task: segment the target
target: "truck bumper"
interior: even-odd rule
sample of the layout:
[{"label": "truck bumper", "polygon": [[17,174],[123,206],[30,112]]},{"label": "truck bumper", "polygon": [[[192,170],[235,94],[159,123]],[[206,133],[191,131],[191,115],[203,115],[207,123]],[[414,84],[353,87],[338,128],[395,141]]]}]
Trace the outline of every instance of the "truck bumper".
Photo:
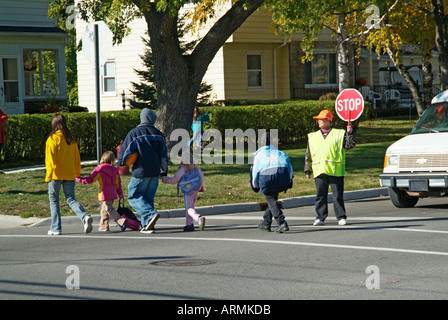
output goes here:
[{"label": "truck bumper", "polygon": [[408,191],[423,192],[427,192],[431,191],[435,189],[448,189],[448,173],[411,173],[381,173],[380,176],[380,183],[382,187],[400,188],[410,190]]}]

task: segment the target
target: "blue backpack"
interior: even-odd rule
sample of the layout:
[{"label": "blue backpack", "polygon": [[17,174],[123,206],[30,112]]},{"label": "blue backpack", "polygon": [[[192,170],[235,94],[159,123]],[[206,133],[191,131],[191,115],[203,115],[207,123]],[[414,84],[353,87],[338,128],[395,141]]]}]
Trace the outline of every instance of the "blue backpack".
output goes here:
[{"label": "blue backpack", "polygon": [[196,168],[192,170],[183,175],[181,179],[178,184],[178,188],[177,190],[179,196],[179,189],[181,190],[183,194],[188,195],[192,195],[195,191],[199,191],[200,187],[201,187],[199,173],[198,168]]}]

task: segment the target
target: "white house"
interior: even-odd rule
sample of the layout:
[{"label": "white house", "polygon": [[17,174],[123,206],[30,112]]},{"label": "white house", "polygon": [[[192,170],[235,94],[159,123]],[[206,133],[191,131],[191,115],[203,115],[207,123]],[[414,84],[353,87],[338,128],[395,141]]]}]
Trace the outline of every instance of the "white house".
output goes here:
[{"label": "white house", "polygon": [[55,22],[47,17],[48,11],[48,1],[42,0],[0,0],[0,108],[7,114],[22,114],[33,108],[39,107],[51,100],[67,100],[65,53],[65,46],[68,36],[65,32],[56,27]]}]

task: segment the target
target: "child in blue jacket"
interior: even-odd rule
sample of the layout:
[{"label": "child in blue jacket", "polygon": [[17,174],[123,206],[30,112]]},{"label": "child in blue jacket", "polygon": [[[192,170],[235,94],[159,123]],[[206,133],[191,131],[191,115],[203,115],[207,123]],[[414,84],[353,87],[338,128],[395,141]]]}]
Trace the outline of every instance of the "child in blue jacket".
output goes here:
[{"label": "child in blue jacket", "polygon": [[270,134],[266,133],[260,140],[266,143],[254,153],[254,158],[250,173],[251,179],[251,186],[253,190],[265,196],[268,206],[263,216],[264,220],[258,227],[260,230],[271,231],[272,218],[274,217],[278,225],[276,232],[281,233],[289,230],[289,228],[282,211],[277,201],[279,193],[292,188],[293,180],[293,169],[289,157],[283,152],[279,150],[270,144]]}]

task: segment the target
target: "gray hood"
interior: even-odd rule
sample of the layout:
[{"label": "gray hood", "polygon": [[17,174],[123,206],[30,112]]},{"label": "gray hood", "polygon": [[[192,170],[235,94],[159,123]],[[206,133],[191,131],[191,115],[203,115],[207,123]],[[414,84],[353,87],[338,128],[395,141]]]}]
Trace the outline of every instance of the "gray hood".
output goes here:
[{"label": "gray hood", "polygon": [[145,108],[141,111],[140,118],[140,125],[150,125],[154,126],[155,122],[156,122],[157,118],[156,114],[151,110],[147,108]]}]

